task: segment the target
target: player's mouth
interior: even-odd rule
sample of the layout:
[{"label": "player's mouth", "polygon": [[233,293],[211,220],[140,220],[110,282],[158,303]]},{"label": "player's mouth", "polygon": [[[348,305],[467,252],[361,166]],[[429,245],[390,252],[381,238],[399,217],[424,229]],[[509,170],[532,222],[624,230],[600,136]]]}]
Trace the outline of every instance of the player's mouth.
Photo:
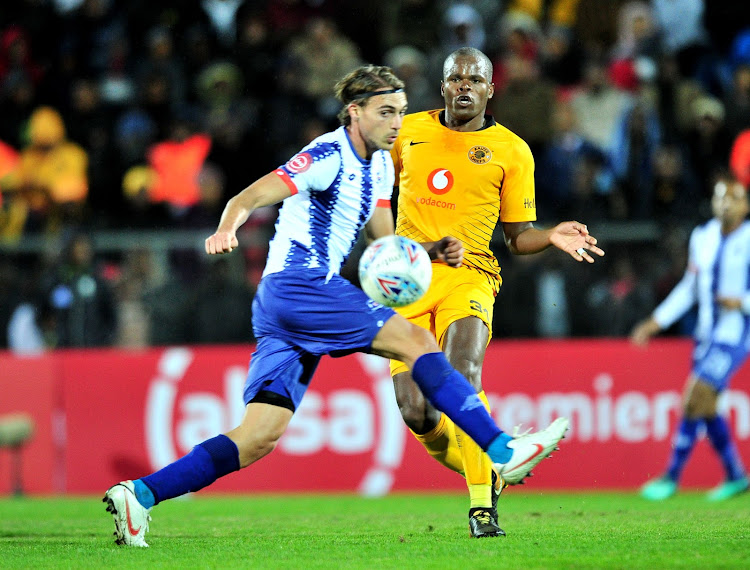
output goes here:
[{"label": "player's mouth", "polygon": [[397,139],[397,135],[392,135],[386,138],[389,144],[393,144],[396,140]]},{"label": "player's mouth", "polygon": [[472,98],[468,95],[460,95],[455,99],[457,106],[462,107],[467,107],[472,106],[474,102]]}]

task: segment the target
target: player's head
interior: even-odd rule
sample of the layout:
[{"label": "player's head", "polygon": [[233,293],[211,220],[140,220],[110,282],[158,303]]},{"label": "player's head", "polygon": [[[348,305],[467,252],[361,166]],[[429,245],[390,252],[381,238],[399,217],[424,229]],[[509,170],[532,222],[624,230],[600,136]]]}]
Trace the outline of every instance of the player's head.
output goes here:
[{"label": "player's head", "polygon": [[748,189],[732,175],[728,173],[722,173],[717,176],[711,203],[714,216],[720,220],[724,226],[732,229],[741,223],[750,212],[750,199],[748,196]]},{"label": "player's head", "polygon": [[396,76],[390,68],[383,66],[365,65],[348,74],[335,85],[336,98],[344,105],[338,116],[342,125],[352,128],[363,138],[368,148],[388,150],[392,147],[400,129],[407,102],[403,81]]},{"label": "player's head", "polygon": [[445,59],[443,67],[443,78],[441,84],[441,93],[444,97],[446,112],[453,117],[462,121],[467,121],[476,116],[485,113],[488,101],[494,95],[494,86],[492,82],[493,68],[491,61],[484,53],[475,48],[463,47],[453,52]]}]

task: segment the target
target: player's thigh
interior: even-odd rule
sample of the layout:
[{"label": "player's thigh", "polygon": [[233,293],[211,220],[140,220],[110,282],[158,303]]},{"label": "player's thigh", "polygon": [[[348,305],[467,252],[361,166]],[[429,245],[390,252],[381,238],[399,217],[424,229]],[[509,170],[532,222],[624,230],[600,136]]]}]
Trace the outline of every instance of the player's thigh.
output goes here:
[{"label": "player's thigh", "polygon": [[693,419],[700,418],[711,417],[716,414],[719,393],[714,386],[700,378],[691,374],[688,383],[684,399],[685,412],[688,417]]},{"label": "player's thigh", "polygon": [[384,357],[401,361],[410,369],[418,358],[424,354],[440,351],[437,342],[431,332],[410,322],[398,314],[394,314],[382,327],[375,337],[371,345],[371,352]]},{"label": "player's thigh", "polygon": [[[435,336],[433,312],[439,300],[431,288],[422,298],[416,302],[407,306],[395,309],[397,313],[405,318],[413,324],[430,331],[433,336]],[[392,359],[390,363],[391,376],[394,377],[409,370],[406,364],[398,360]]]},{"label": "player's thigh", "polygon": [[[443,283],[444,291],[443,297],[435,309],[434,320],[434,328],[436,337],[443,348],[447,349],[446,336],[454,323],[469,317],[476,319],[468,321],[463,325],[459,325],[459,332],[463,338],[458,340],[465,345],[457,348],[468,348],[467,343],[473,341],[469,337],[473,335],[476,341],[484,343],[479,352],[474,354],[483,356],[484,351],[491,337],[492,324],[495,296],[495,288],[494,281],[483,272],[475,269],[465,268],[459,268],[450,281],[446,278]],[[478,320],[484,327],[484,331],[478,325]]]},{"label": "player's thigh", "polygon": [[466,316],[451,323],[443,336],[442,348],[451,364],[468,379],[477,390],[481,390],[481,372],[486,349],[490,336],[489,329],[484,321],[474,316]]}]

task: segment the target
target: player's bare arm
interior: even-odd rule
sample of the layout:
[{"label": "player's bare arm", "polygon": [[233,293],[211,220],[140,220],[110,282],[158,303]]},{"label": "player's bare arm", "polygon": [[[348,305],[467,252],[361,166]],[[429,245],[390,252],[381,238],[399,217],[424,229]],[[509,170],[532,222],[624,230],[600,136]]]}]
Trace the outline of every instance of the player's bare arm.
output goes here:
[{"label": "player's bare arm", "polygon": [[392,235],[396,232],[392,212],[390,207],[376,207],[371,218],[365,226],[365,235],[368,244],[377,239],[388,235]]},{"label": "player's bare arm", "polygon": [[420,244],[426,249],[432,260],[439,260],[445,263],[451,267],[460,267],[463,261],[464,251],[463,242],[452,236],[447,236],[437,241],[431,242],[424,242]]},{"label": "player's bare arm", "polygon": [[229,200],[221,216],[219,225],[215,233],[205,240],[205,250],[208,255],[228,253],[238,246],[236,231],[248,218],[253,211],[258,208],[275,204],[283,200],[291,195],[291,190],[276,172],[265,175]]},{"label": "player's bare arm", "polygon": [[550,246],[554,246],[570,255],[578,262],[585,260],[590,263],[595,262],[591,253],[601,257],[605,253],[597,246],[598,240],[588,232],[586,225],[575,221],[565,221],[552,228],[543,230],[535,228],[531,222],[503,222],[503,231],[507,247],[513,254],[522,255],[537,253]]}]

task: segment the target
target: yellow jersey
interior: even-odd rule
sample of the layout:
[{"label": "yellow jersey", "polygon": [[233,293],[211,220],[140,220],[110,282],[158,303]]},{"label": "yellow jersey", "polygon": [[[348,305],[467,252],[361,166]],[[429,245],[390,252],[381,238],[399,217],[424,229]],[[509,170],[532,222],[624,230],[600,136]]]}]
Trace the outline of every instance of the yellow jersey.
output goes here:
[{"label": "yellow jersey", "polygon": [[489,245],[498,222],[524,222],[536,220],[533,156],[528,146],[520,137],[487,116],[485,128],[477,131],[459,132],[444,126],[442,109],[406,115],[402,128],[391,152],[396,172],[396,183],[399,188],[396,233],[420,242],[437,241],[448,234],[462,240],[465,249],[464,264],[486,273],[499,286],[500,267]]}]

